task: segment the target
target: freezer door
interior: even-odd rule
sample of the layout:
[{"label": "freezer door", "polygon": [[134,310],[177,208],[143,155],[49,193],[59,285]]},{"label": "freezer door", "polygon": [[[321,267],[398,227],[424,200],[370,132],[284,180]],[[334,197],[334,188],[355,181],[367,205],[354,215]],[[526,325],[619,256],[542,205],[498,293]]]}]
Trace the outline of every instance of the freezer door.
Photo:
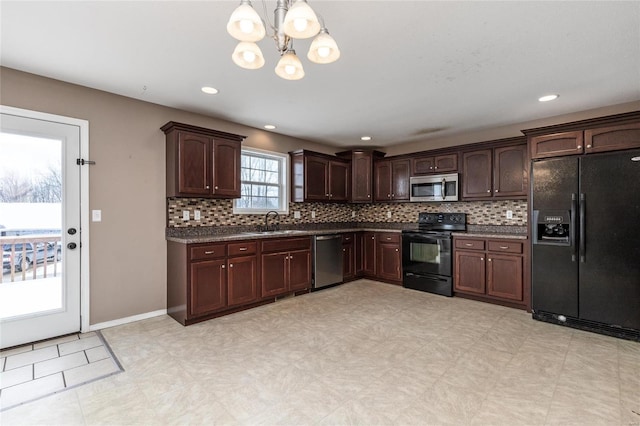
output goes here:
[{"label": "freezer door", "polygon": [[[576,249],[575,244],[568,246],[532,244],[532,310],[574,317],[578,317],[578,262],[574,259]],[[572,194],[578,194],[578,158],[560,158],[534,162],[532,169],[532,202],[534,210],[559,210],[572,211]],[[577,218],[572,216],[571,220],[575,222]]]},{"label": "freezer door", "polygon": [[580,261],[579,318],[618,326],[640,330],[640,161],[631,160],[640,156],[640,150],[585,156],[581,158],[580,177],[580,193],[585,195],[580,209],[584,211],[584,238],[582,242],[584,261]]}]

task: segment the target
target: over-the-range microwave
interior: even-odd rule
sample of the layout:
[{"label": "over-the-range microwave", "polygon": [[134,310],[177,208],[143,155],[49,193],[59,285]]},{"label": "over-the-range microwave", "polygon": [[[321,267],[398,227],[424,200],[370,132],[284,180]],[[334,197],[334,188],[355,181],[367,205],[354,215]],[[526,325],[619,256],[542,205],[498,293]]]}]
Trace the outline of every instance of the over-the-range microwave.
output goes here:
[{"label": "over-the-range microwave", "polygon": [[410,201],[415,202],[437,202],[458,201],[459,197],[459,186],[458,184],[459,176],[456,172],[451,174],[410,177]]}]

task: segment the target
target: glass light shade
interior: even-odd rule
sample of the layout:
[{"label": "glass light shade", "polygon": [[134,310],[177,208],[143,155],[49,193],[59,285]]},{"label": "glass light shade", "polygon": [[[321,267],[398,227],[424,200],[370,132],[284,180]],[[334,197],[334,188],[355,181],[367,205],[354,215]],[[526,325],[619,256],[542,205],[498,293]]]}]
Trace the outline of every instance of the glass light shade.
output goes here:
[{"label": "glass light shade", "polygon": [[262,21],[260,17],[251,5],[249,1],[243,1],[234,11],[231,16],[227,25],[227,30],[230,35],[239,41],[252,42],[258,41],[264,38],[266,31]]},{"label": "glass light shade", "polygon": [[305,0],[297,0],[286,13],[283,25],[284,33],[290,37],[297,39],[305,39],[315,36],[320,30],[321,26],[315,13]]},{"label": "glass light shade", "polygon": [[239,42],[232,55],[232,59],[235,64],[246,69],[259,69],[265,64],[265,60],[261,51],[257,44],[250,42]]},{"label": "glass light shade", "polygon": [[340,57],[340,51],[335,41],[324,28],[321,31],[312,42],[309,50],[307,56],[310,61],[320,64],[326,64],[334,62]]},{"label": "glass light shade", "polygon": [[291,80],[298,80],[304,77],[305,74],[303,69],[302,64],[292,49],[282,55],[275,69],[275,73],[280,77],[284,79]]}]

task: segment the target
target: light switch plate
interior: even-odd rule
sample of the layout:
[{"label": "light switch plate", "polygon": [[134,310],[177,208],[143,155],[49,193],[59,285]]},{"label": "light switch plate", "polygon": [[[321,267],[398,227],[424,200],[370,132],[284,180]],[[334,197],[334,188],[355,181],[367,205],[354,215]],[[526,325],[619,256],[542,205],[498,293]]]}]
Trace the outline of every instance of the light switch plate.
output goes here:
[{"label": "light switch plate", "polygon": [[316,216],[316,212],[315,211],[311,211],[311,217],[313,220]]},{"label": "light switch plate", "polygon": [[392,216],[392,215],[391,211],[387,211],[387,218],[391,218]]},{"label": "light switch plate", "polygon": [[189,210],[183,210],[182,214],[183,220],[184,220],[188,221],[190,218],[190,214]]},{"label": "light switch plate", "polygon": [[300,211],[294,211],[294,219],[300,219],[301,217]]},{"label": "light switch plate", "polygon": [[506,218],[508,219],[512,219],[513,217],[513,211],[511,210],[507,210],[506,213]]},{"label": "light switch plate", "polygon": [[201,214],[200,210],[195,210],[194,213],[194,219],[199,221],[201,218]]},{"label": "light switch plate", "polygon": [[92,210],[92,221],[95,222],[101,222],[101,210]]},{"label": "light switch plate", "polygon": [[354,211],[351,212],[351,217],[354,218],[356,217],[356,212]]}]

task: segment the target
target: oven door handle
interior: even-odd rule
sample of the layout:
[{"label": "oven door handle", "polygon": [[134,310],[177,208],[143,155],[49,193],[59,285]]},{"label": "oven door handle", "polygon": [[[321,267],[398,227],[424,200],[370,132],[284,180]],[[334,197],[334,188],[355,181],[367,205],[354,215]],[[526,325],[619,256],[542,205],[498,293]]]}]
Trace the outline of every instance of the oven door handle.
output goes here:
[{"label": "oven door handle", "polygon": [[449,236],[442,236],[428,235],[416,233],[412,233],[410,234],[404,234],[403,237],[409,239],[409,241],[413,241],[417,240],[424,241],[428,241],[440,244],[443,240],[449,240],[452,238]]}]

